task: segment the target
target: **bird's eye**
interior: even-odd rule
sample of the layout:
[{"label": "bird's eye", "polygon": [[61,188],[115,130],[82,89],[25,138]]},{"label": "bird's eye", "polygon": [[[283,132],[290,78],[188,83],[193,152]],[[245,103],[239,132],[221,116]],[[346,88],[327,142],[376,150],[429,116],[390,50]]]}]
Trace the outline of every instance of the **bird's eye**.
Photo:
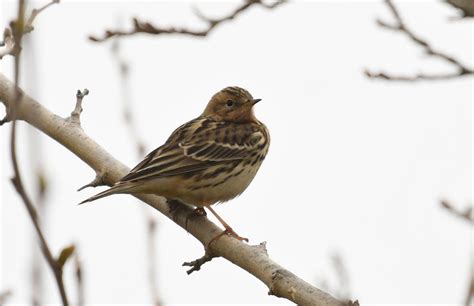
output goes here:
[{"label": "bird's eye", "polygon": [[227,107],[229,107],[229,108],[234,106],[234,101],[232,100],[227,100],[226,103]]}]

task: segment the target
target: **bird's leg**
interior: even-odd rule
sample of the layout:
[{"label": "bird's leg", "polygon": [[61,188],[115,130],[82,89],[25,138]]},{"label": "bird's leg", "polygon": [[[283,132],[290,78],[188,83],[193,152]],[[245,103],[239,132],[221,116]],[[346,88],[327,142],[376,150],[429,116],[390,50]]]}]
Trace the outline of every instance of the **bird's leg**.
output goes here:
[{"label": "bird's leg", "polygon": [[203,207],[197,207],[186,217],[185,226],[186,231],[189,231],[187,230],[188,226],[188,223],[189,219],[192,219],[196,217],[206,216],[207,214]]},{"label": "bird's leg", "polygon": [[224,231],[213,238],[211,240],[208,244],[208,247],[214,241],[222,236],[226,234],[232,236],[238,240],[240,241],[244,241],[249,242],[248,238],[245,238],[238,235],[222,218],[209,206],[205,206],[218,220],[224,227],[225,229]]},{"label": "bird's leg", "polygon": [[176,213],[182,208],[184,204],[183,205],[180,201],[172,199],[167,199],[167,203],[169,208],[170,215],[171,214],[174,221],[178,221],[176,219]]}]

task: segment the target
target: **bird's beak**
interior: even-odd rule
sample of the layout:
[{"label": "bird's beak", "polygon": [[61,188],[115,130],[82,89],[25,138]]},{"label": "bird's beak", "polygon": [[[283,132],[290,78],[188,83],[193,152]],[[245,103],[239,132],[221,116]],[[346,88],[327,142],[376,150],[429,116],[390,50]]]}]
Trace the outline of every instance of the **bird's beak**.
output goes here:
[{"label": "bird's beak", "polygon": [[263,99],[253,99],[252,101],[252,105],[254,105],[258,103],[258,102],[262,100]]}]

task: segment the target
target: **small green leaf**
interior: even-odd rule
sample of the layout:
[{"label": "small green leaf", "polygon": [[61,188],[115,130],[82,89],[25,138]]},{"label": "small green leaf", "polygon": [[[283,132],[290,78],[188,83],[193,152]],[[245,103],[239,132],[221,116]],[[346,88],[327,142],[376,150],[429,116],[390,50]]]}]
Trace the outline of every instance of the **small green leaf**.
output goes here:
[{"label": "small green leaf", "polygon": [[73,254],[75,250],[75,246],[73,245],[71,245],[64,248],[63,249],[58,257],[57,262],[57,263],[61,269],[62,269],[65,264],[67,261]]}]

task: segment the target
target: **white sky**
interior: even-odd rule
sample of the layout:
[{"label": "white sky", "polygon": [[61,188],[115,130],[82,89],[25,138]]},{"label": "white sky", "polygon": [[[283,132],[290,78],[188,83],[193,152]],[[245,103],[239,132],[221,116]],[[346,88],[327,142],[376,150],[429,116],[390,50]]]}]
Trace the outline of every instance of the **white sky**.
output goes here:
[{"label": "white sky", "polygon": [[[269,154],[254,182],[242,196],[216,208],[239,234],[250,238],[252,244],[267,240],[270,256],[310,283],[335,279],[329,256],[336,251],[342,255],[350,276],[352,295],[364,304],[460,304],[467,289],[472,228],[439,208],[439,198],[447,198],[461,208],[472,202],[472,79],[411,84],[367,80],[361,73],[366,67],[394,72],[445,71],[451,67],[422,55],[420,49],[402,36],[375,26],[375,17],[392,20],[382,1],[354,2],[350,1],[290,3],[270,12],[255,6],[236,20],[218,27],[208,38],[138,36],[122,40],[122,52],[131,65],[131,93],[139,130],[150,150],[162,144],[173,129],[200,114],[211,95],[227,85],[240,85],[263,100],[257,107],[257,117],[268,125],[273,139]],[[115,2],[101,3],[64,1],[39,15],[32,36],[36,61],[26,60],[24,76],[30,93],[55,113],[66,117],[74,107],[76,89],[87,87],[91,94],[85,98],[82,125],[87,133],[130,167],[138,161],[122,120],[116,63],[110,57],[110,43],[94,44],[85,39],[90,34],[99,34],[119,21],[126,27],[132,15],[164,25],[201,26],[187,2]],[[93,178],[94,172],[68,151],[42,134],[39,138],[51,187],[46,235],[55,253],[65,244],[77,243],[84,266],[87,303],[96,304],[145,304],[151,302],[145,267],[145,233],[144,210],[152,211],[129,196],[114,196],[80,208],[76,204],[98,190],[75,191]],[[159,289],[167,305],[250,304],[290,304],[267,294],[267,289],[252,276],[219,258],[205,265],[201,271],[188,276],[180,263],[202,256],[202,246],[187,233],[154,211],[159,224],[158,247]],[[31,243],[32,228],[25,209],[8,180],[12,173],[8,152],[9,126],[0,128],[1,255],[0,288],[13,290],[12,304],[29,303],[29,261],[38,247]],[[440,48],[472,65],[472,22],[447,20],[457,12],[436,0],[398,5],[409,26]],[[19,147],[23,176],[32,177],[31,158],[39,149],[28,144],[25,124],[21,124]],[[239,3],[199,3],[201,11],[219,17]],[[50,271],[45,271],[46,302],[60,302]],[[15,1],[2,1],[0,23],[4,27],[15,15]],[[72,301],[75,297],[72,264],[65,270],[67,289]],[[12,76],[12,58],[1,60],[1,71]]]}]

